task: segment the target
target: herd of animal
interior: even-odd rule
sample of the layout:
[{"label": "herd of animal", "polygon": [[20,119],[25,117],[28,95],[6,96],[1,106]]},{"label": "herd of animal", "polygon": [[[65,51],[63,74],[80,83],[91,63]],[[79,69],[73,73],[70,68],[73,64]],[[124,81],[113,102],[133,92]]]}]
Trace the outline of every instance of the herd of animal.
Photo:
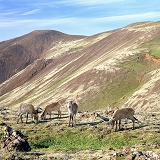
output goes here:
[{"label": "herd of animal", "polygon": [[[58,112],[58,116],[60,119],[61,115],[61,110],[60,108],[61,106],[59,102],[55,102],[55,103],[50,104],[45,107],[44,111],[40,108],[39,107],[35,109],[33,105],[31,104],[27,104],[25,103],[20,105],[18,112],[17,125],[20,119],[23,124],[22,117],[25,113],[26,115],[26,124],[28,120],[28,114],[32,114],[31,115],[33,119],[34,122],[35,120],[35,123],[38,123],[38,113],[41,113],[42,112],[41,116],[41,120],[45,120],[47,115],[50,115],[50,120],[51,118],[51,112],[56,111]],[[73,128],[74,125],[75,117],[77,113],[78,109],[78,107],[77,103],[70,99],[67,103],[67,107],[69,115],[69,127],[71,124]]]},{"label": "herd of animal", "polygon": [[[17,122],[18,124],[20,118],[22,123],[23,123],[22,118],[23,115],[26,114],[26,124],[28,120],[28,114],[31,114],[32,117],[36,124],[37,122],[38,124],[38,113],[40,113],[42,112],[41,116],[41,120],[45,120],[47,115],[50,115],[50,119],[51,117],[51,112],[56,111],[58,112],[58,116],[60,119],[61,115],[61,106],[59,102],[55,102],[55,103],[50,104],[45,107],[43,111],[41,108],[36,108],[36,110],[32,104],[21,104],[19,108]],[[108,119],[107,121],[111,126],[113,130],[115,125],[115,131],[117,131],[119,125],[119,131],[121,128],[121,120],[124,119],[128,119],[132,120],[133,125],[133,129],[135,129],[135,121],[141,122],[139,120],[134,117],[135,111],[131,108],[124,108],[120,109],[117,109],[113,114],[110,120]],[[70,99],[69,99],[66,104],[68,111],[69,115],[69,119],[68,126],[72,126],[76,125],[76,120],[75,118],[78,111],[78,107],[77,103]],[[98,114],[94,115],[96,116],[101,118],[102,117]]]},{"label": "herd of animal", "polygon": [[[22,151],[27,152],[31,150],[31,148],[29,144],[26,139],[22,138],[24,137],[22,133],[20,131],[12,129],[12,128],[4,123],[4,135],[1,139],[0,141],[1,147],[6,149],[6,151]],[[95,112],[93,113],[88,112],[88,111],[82,114],[81,113],[81,118],[92,118],[92,122],[97,117],[101,118],[101,120],[107,122],[111,127],[113,130],[115,125],[115,131],[120,130],[121,128],[121,120],[124,119],[128,119],[132,120],[133,125],[133,129],[135,129],[135,121],[136,121],[140,122],[134,117],[135,111],[131,108],[121,108],[123,109],[118,109],[113,112],[111,111],[107,112],[109,113],[107,114],[112,113],[112,117],[110,119],[106,117],[101,116],[100,114]],[[18,124],[20,119],[23,124],[23,121],[22,119],[24,114],[26,115],[26,124],[28,121],[28,117],[30,113],[32,118],[34,122],[38,124],[38,113],[41,113],[41,120],[45,120],[47,115],[49,115],[51,120],[51,114],[54,110],[58,112],[58,117],[61,118],[61,106],[60,102],[55,102],[48,105],[43,109],[39,108],[41,107],[35,108],[32,104],[28,104],[24,103],[20,105],[18,111],[17,124]],[[72,99],[68,99],[66,105],[68,111],[69,117],[68,126],[72,126],[72,127],[76,125],[76,115],[78,111],[78,107],[77,100],[75,103]]]}]

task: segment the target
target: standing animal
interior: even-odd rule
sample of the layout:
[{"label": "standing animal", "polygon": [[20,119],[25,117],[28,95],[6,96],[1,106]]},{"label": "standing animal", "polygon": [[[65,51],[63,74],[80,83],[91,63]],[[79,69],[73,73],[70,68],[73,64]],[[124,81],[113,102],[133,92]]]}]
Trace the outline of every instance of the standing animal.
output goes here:
[{"label": "standing animal", "polygon": [[119,130],[120,128],[122,118],[123,119],[127,119],[125,118],[132,120],[133,124],[133,129],[135,129],[135,120],[139,121],[138,120],[138,118],[137,120],[134,116],[135,111],[131,108],[121,108],[123,109],[119,109],[115,111],[110,121],[109,120],[109,124],[113,125],[112,126],[113,129],[116,121],[116,126],[115,131],[117,131],[118,127],[117,128],[118,122],[119,120]]},{"label": "standing animal", "polygon": [[32,114],[31,115],[33,119],[34,122],[35,120],[35,123],[38,123],[38,113],[42,111],[39,111],[42,109],[38,108],[36,110],[32,104],[28,104],[24,103],[25,104],[21,104],[19,108],[18,114],[17,125],[19,121],[20,118],[22,123],[23,123],[22,119],[22,115],[26,114],[26,124],[28,119],[28,114]]},{"label": "standing animal", "polygon": [[78,111],[78,107],[77,103],[73,102],[73,100],[68,100],[67,105],[67,107],[69,115],[69,127],[72,122],[72,128],[74,123],[73,121],[74,119],[76,125],[76,119],[75,119],[77,111]]},{"label": "standing animal", "polygon": [[51,112],[54,111],[58,111],[58,117],[62,117],[61,116],[60,103],[59,102],[55,102],[55,103],[50,104],[46,106],[41,116],[41,120],[45,120],[46,119],[46,115],[49,114],[50,116],[50,120],[51,118]]}]

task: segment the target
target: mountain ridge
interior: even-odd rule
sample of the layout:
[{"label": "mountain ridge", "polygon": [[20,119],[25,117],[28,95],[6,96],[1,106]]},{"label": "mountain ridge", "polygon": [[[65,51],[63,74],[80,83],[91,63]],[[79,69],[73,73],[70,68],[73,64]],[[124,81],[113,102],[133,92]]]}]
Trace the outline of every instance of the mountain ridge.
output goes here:
[{"label": "mountain ridge", "polygon": [[[92,36],[71,36],[65,35],[66,39],[60,38],[56,41],[57,37],[52,37],[48,44],[47,38],[42,40],[40,35],[40,46],[37,51],[40,51],[40,56],[35,55],[36,58],[19,72],[16,73],[0,85],[2,105],[7,106],[17,107],[20,103],[25,102],[33,103],[35,105],[44,107],[45,105],[54,101],[60,100],[63,102],[69,97],[75,98],[79,94],[79,101],[81,110],[89,109],[94,110],[100,108],[104,108],[117,101],[117,107],[124,106],[129,106],[136,108],[137,103],[141,102],[137,110],[143,107],[145,111],[149,104],[141,103],[145,100],[145,96],[138,100],[133,98],[134,102],[129,98],[134,96],[134,91],[145,84],[142,84],[147,74],[151,71],[159,69],[159,65],[151,65],[146,58],[146,53],[148,53],[149,49],[140,46],[160,35],[160,23],[156,22],[146,22],[144,23],[132,24],[122,28],[97,34]],[[123,88],[121,96],[113,98],[113,100],[108,99],[107,95],[113,90],[113,84],[119,85],[118,79],[124,82],[125,76],[127,81],[133,86],[130,92]],[[138,73],[138,69],[131,70],[122,67],[121,64],[133,58],[131,57],[136,57],[135,65],[146,67],[149,70],[140,70]],[[112,86],[110,91],[106,92],[105,90],[108,86]],[[100,93],[104,93],[104,100],[100,98]],[[130,78],[132,71],[134,74],[134,80]],[[39,34],[39,31],[35,31],[31,34]],[[155,104],[154,102],[149,109],[150,110]],[[98,104],[96,101],[105,101]],[[156,94],[158,95],[160,91],[156,90]],[[153,83],[152,85],[159,85],[158,83]],[[152,90],[148,98],[153,94]],[[35,45],[30,47],[35,49]],[[157,100],[156,104],[158,107],[158,100]],[[140,92],[135,96],[138,97]],[[40,32],[46,32],[45,30]],[[43,47],[42,44],[46,44]],[[154,64],[156,62],[150,62]],[[46,33],[52,32],[50,31]],[[143,93],[142,89],[141,93]]]},{"label": "mountain ridge", "polygon": [[[82,38],[84,36],[72,36],[56,31],[52,30],[42,30],[40,31],[34,31],[30,33],[17,38],[12,39],[5,42],[0,43],[0,48],[1,52],[0,57],[0,63],[2,70],[5,70],[5,74],[1,73],[1,75],[4,75],[1,79],[0,81],[1,83],[7,79],[20,71],[36,60],[41,57],[41,54],[47,50],[52,44],[52,46],[56,44],[59,41],[65,41],[73,39],[73,40],[76,39]],[[19,59],[19,66],[16,66],[16,61],[13,60],[12,57],[18,59]],[[6,68],[11,64],[14,71],[10,72],[12,70],[9,68],[10,69]],[[16,71],[17,68],[18,71]],[[7,58],[7,63],[6,61]]]}]

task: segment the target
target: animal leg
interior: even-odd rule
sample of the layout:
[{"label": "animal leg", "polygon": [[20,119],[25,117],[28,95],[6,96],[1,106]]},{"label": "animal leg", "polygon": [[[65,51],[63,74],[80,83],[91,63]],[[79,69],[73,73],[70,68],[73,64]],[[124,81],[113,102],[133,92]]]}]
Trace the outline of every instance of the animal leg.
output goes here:
[{"label": "animal leg", "polygon": [[50,116],[50,120],[51,118],[51,112],[49,114]]},{"label": "animal leg", "polygon": [[142,122],[140,121],[135,117],[134,116],[134,120],[138,122],[137,123],[140,125],[138,126],[142,125]]},{"label": "animal leg", "polygon": [[121,128],[121,120],[119,120],[119,131]]},{"label": "animal leg", "polygon": [[18,114],[17,123],[18,124],[20,118],[20,114]]},{"label": "animal leg", "polygon": [[68,125],[70,128],[71,118],[71,114],[69,117],[69,125]]},{"label": "animal leg", "polygon": [[19,121],[19,116],[17,119],[17,125]]},{"label": "animal leg", "polygon": [[76,126],[76,114],[74,117],[75,124]]},{"label": "animal leg", "polygon": [[115,121],[113,120],[111,124],[112,128],[113,129],[114,129]]},{"label": "animal leg", "polygon": [[133,131],[135,128],[135,121],[134,116],[133,118],[129,118],[132,120],[133,124]]},{"label": "animal leg", "polygon": [[118,121],[116,119],[116,126],[115,130],[116,132],[118,128],[117,124],[118,126]]},{"label": "animal leg", "polygon": [[22,114],[20,114],[21,123],[23,123],[22,116]]},{"label": "animal leg", "polygon": [[133,124],[133,131],[135,128],[135,120],[132,120]]},{"label": "animal leg", "polygon": [[61,111],[58,111],[58,117],[61,118]]},{"label": "animal leg", "polygon": [[28,120],[28,113],[26,113],[26,124]]},{"label": "animal leg", "polygon": [[73,114],[71,117],[72,125],[73,128]]}]

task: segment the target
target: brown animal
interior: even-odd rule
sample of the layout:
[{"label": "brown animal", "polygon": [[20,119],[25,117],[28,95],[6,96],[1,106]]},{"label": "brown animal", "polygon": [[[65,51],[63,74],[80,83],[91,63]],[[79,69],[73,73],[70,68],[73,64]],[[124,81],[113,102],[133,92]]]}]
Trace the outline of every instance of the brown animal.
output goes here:
[{"label": "brown animal", "polygon": [[54,111],[58,111],[58,117],[61,117],[61,113],[60,106],[59,102],[55,102],[55,103],[50,104],[46,106],[44,111],[43,112],[41,116],[41,120],[45,120],[46,119],[46,115],[49,114],[50,116],[50,120],[51,118],[51,112]]},{"label": "brown animal", "polygon": [[38,107],[36,110],[32,104],[28,104],[24,103],[25,104],[21,104],[19,108],[19,109],[18,113],[19,112],[17,121],[17,125],[19,121],[20,118],[22,123],[23,123],[22,119],[22,115],[26,114],[26,124],[28,119],[28,114],[32,114],[31,115],[33,119],[34,122],[35,120],[35,123],[38,123],[38,113],[40,112]]},{"label": "brown animal", "polygon": [[110,121],[109,120],[109,124],[113,125],[112,126],[113,129],[116,121],[116,126],[115,131],[117,131],[118,127],[117,128],[118,122],[119,120],[119,130],[120,128],[122,118],[123,119],[127,119],[125,118],[130,119],[131,119],[133,123],[133,129],[135,129],[135,120],[139,121],[134,117],[134,115],[135,111],[131,108],[121,108],[123,109],[119,109],[115,111]]}]

